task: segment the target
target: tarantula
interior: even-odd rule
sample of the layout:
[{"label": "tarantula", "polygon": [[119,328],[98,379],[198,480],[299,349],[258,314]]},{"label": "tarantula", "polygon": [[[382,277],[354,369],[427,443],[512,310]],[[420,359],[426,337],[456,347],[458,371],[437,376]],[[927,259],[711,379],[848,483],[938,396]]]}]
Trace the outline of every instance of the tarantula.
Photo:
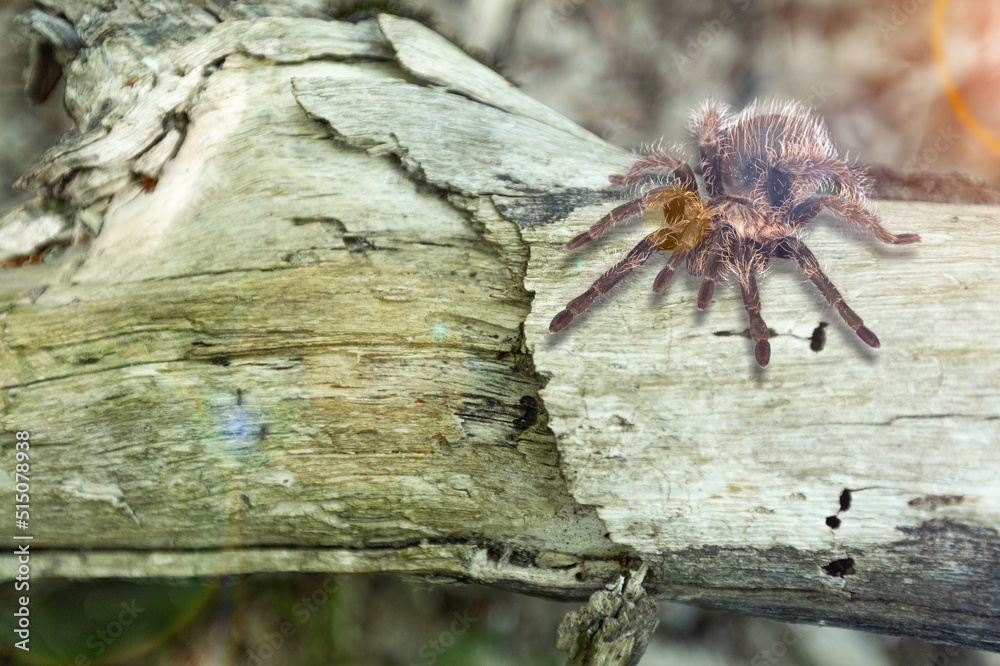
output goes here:
[{"label": "tarantula", "polygon": [[653,291],[660,294],[684,259],[690,274],[704,277],[697,299],[698,310],[705,310],[712,298],[716,282],[733,273],[738,279],[759,366],[766,367],[770,358],[769,331],[762,317],[757,278],[774,258],[792,258],[862,341],[874,348],[881,346],[877,337],[854,312],[821,269],[816,258],[796,233],[825,209],[888,244],[906,244],[920,241],[917,234],[894,234],[885,229],[867,201],[864,169],[840,158],[822,120],[797,103],[755,102],[736,115],[724,104],[710,101],[692,115],[691,130],[699,141],[701,170],[708,199],[701,198],[693,169],[685,161],[660,148],[640,155],[625,176],[611,176],[611,182],[625,186],[632,200],[613,209],[590,228],[567,243],[566,249],[573,250],[601,236],[616,222],[653,214],[660,225],[551,320],[550,333],[562,330],[607,291],[661,250],[673,253],[653,282]]}]

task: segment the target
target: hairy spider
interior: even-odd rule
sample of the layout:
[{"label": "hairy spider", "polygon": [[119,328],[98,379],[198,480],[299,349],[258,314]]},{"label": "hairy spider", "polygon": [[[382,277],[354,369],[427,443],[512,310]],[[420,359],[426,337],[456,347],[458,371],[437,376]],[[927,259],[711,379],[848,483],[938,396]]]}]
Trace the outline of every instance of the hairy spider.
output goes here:
[{"label": "hairy spider", "polygon": [[552,334],[561,330],[605,293],[660,250],[673,253],[653,282],[653,291],[660,294],[684,259],[690,274],[704,277],[696,304],[703,311],[712,299],[716,282],[734,273],[740,286],[759,366],[765,367],[771,358],[767,326],[762,318],[757,279],[773,258],[792,258],[863,342],[877,349],[880,341],[846,303],[797,233],[824,209],[888,244],[906,244],[920,241],[917,234],[894,234],[885,229],[866,198],[867,183],[863,169],[840,158],[822,120],[797,103],[755,102],[736,115],[723,103],[709,102],[692,115],[691,130],[699,141],[701,170],[708,199],[701,198],[693,170],[685,161],[658,147],[640,155],[625,176],[611,176],[611,182],[625,186],[631,200],[613,209],[590,228],[567,243],[566,249],[573,250],[599,237],[615,223],[645,215],[656,215],[659,226],[552,319],[549,329]]}]

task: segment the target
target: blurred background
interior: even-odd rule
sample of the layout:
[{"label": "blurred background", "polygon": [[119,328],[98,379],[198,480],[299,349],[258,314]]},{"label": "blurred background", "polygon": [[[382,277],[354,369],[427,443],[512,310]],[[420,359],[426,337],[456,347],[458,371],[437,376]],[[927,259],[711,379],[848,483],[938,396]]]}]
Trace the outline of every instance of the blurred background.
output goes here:
[{"label": "blurred background", "polygon": [[665,136],[668,142],[687,141],[686,126],[690,111],[711,96],[739,108],[756,98],[796,99],[823,114],[840,148],[865,163],[907,174],[960,172],[995,186],[1000,180],[1000,40],[1000,3],[958,0],[713,0],[699,3],[656,0],[415,0],[409,4],[427,10],[439,28],[495,61],[522,89],[614,144],[632,148]]},{"label": "blurred background", "polygon": [[[875,169],[882,196],[952,199],[948,183],[974,183],[978,191],[1000,186],[1000,39],[1000,3],[978,0],[716,0],[696,2],[656,0],[414,0],[398,3],[424,13],[435,27],[493,63],[522,89],[614,144],[631,149],[664,136],[668,142],[685,142],[688,112],[709,96],[739,107],[757,97],[798,99],[820,111],[842,149]],[[0,663],[77,664],[347,664],[356,665],[561,664],[566,656],[554,649],[555,629],[564,614],[578,606],[477,587],[437,586],[385,576],[336,577],[300,575],[229,577],[221,580],[137,583],[48,581],[33,583],[33,660],[15,662],[7,645],[9,630],[0,635]],[[642,665],[951,665],[1000,666],[998,655],[837,629],[796,626],[660,603],[661,624]],[[0,210],[29,195],[10,189],[17,176],[70,125],[62,109],[60,88],[41,107],[29,104],[20,81],[29,43],[11,22],[30,2],[0,0]],[[0,613],[10,618],[10,588],[0,592]]]}]

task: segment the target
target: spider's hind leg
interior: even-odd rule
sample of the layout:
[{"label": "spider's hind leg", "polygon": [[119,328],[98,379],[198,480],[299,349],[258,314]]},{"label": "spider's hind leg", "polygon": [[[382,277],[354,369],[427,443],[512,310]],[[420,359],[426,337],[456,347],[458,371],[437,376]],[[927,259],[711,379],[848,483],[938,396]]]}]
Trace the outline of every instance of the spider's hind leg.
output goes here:
[{"label": "spider's hind leg", "polygon": [[564,310],[558,313],[551,322],[549,328],[550,333],[556,333],[570,324],[574,318],[590,307],[599,295],[606,293],[629,274],[641,266],[654,254],[660,249],[648,235],[628,252],[626,256],[601,276],[583,293],[569,302]]},{"label": "spider's hind leg", "polygon": [[822,270],[816,257],[801,240],[795,237],[784,237],[779,246],[779,253],[775,256],[786,256],[795,259],[805,274],[817,287],[828,302],[836,308],[844,321],[858,336],[862,341],[874,348],[880,347],[880,343],[876,335],[863,324],[863,320],[848,306],[839,292]]},{"label": "spider's hind leg", "polygon": [[808,198],[795,206],[788,215],[797,228],[803,226],[816,217],[822,208],[827,208],[837,216],[862,230],[872,233],[879,241],[889,244],[908,244],[920,242],[920,235],[912,233],[894,234],[883,227],[878,216],[859,204],[834,195],[827,194]]}]

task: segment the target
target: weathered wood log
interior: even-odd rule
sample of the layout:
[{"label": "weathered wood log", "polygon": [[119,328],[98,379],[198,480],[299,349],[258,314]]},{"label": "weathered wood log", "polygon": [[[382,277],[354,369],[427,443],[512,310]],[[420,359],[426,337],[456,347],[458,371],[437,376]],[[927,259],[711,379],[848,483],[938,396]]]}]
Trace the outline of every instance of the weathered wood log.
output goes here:
[{"label": "weathered wood log", "polygon": [[[647,295],[652,268],[557,337],[546,334],[550,318],[642,235],[627,227],[574,254],[561,246],[615,204],[608,176],[628,165],[628,156],[542,106],[420,24],[389,15],[352,23],[278,14],[273,6],[230,3],[213,13],[184,2],[109,5],[81,0],[46,0],[64,19],[32,14],[26,24],[65,21],[46,38],[72,30],[85,57],[64,53],[68,106],[79,129],[43,156],[24,179],[40,196],[0,221],[0,381],[4,389],[0,488],[12,497],[15,431],[30,432],[32,577],[189,576],[261,571],[400,572],[446,580],[474,581],[563,598],[585,598],[640,562],[650,567],[643,587],[659,598],[795,621],[820,622],[1000,650],[1000,516],[998,374],[1000,363],[996,207],[905,202],[880,206],[891,230],[921,233],[919,246],[890,249],[817,221],[809,242],[847,298],[883,341],[883,350],[865,349],[795,271],[779,264],[763,283],[764,314],[775,333],[771,367],[756,369],[737,292],[722,287],[708,313],[694,315],[695,282],[679,279],[662,298]],[[9,579],[17,563],[5,554],[2,573]],[[14,266],[40,250],[46,261]]]}]

